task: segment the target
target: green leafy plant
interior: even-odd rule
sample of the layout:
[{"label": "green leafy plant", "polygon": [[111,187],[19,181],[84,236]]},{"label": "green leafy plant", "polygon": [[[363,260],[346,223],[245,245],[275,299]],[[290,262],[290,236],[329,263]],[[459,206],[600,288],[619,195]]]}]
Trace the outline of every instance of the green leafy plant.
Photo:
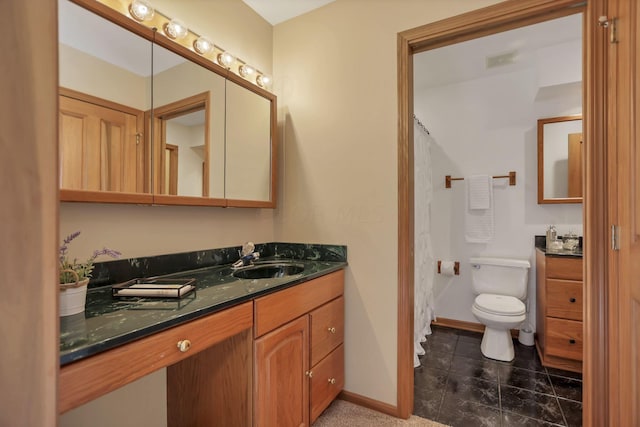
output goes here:
[{"label": "green leafy plant", "polygon": [[94,251],[93,255],[83,262],[79,262],[75,257],[72,261],[68,256],[68,244],[80,235],[80,231],[76,231],[65,238],[59,249],[60,274],[59,279],[59,284],[70,283],[75,283],[76,279],[75,275],[69,271],[64,270],[71,270],[78,275],[78,280],[81,281],[87,278],[90,278],[93,270],[95,261],[98,256],[105,255],[115,258],[120,257],[121,253],[104,247],[103,249]]}]

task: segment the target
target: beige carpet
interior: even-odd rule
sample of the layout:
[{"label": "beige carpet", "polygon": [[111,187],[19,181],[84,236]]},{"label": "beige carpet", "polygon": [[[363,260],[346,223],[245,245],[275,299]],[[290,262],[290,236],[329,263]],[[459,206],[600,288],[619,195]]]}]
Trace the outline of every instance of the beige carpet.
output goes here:
[{"label": "beige carpet", "polygon": [[412,416],[407,420],[400,419],[341,400],[335,400],[313,424],[313,427],[371,427],[375,426],[388,427],[447,427],[442,424],[422,418],[416,416]]}]

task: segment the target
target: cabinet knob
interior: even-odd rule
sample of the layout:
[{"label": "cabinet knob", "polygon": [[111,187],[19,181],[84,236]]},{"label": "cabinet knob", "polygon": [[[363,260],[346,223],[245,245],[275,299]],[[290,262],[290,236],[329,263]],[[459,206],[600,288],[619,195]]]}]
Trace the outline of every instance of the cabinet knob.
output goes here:
[{"label": "cabinet knob", "polygon": [[574,339],[569,339],[569,343],[571,344],[575,344],[576,342],[576,340]]},{"label": "cabinet knob", "polygon": [[184,352],[183,353],[189,350],[191,346],[191,344],[190,340],[182,340],[177,343],[177,346],[180,352]]},{"label": "cabinet knob", "polygon": [[569,302],[574,303],[576,302],[576,298],[573,298],[573,297],[569,299]]},{"label": "cabinet knob", "polygon": [[331,334],[335,334],[336,332],[336,328],[334,327],[329,327],[328,330]]},{"label": "cabinet knob", "polygon": [[312,378],[313,376],[313,372],[311,371],[307,371],[305,372],[305,376],[308,376],[306,377]]},{"label": "cabinet knob", "polygon": [[336,379],[334,378],[329,378],[328,381],[328,383],[333,385],[334,384],[336,383]]}]

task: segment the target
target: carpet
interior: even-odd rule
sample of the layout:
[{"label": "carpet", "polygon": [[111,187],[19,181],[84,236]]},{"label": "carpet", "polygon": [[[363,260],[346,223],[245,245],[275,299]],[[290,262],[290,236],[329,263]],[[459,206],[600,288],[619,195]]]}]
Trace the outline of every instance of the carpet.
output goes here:
[{"label": "carpet", "polygon": [[321,415],[313,424],[313,427],[370,427],[374,426],[387,427],[446,427],[445,425],[416,416],[412,416],[406,420],[397,418],[366,408],[341,400],[335,400]]}]

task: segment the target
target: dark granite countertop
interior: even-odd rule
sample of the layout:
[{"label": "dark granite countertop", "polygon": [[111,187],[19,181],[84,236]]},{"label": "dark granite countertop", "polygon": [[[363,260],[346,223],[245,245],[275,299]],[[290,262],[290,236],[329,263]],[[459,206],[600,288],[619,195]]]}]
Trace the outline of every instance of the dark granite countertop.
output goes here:
[{"label": "dark granite countertop", "polygon": [[545,254],[545,256],[571,257],[576,257],[583,258],[582,243],[582,237],[579,238],[580,244],[576,249],[572,250],[566,250],[564,249],[551,251],[546,249],[546,236],[535,236],[535,248]]},{"label": "dark granite countertop", "polygon": [[[85,312],[60,318],[60,364],[64,365],[189,321],[242,303],[263,295],[310,280],[347,267],[345,246],[285,244],[266,244],[275,246],[256,246],[269,256],[260,259],[257,263],[278,260],[290,260],[304,265],[304,271],[299,274],[280,278],[258,279],[239,279],[233,276],[230,264],[214,265],[188,270],[177,268],[181,272],[167,275],[168,277],[196,279],[197,290],[180,299],[136,298],[112,298],[110,285],[89,288]],[[122,276],[121,265],[132,266],[150,265],[150,260],[136,259],[98,266],[103,278]],[[146,268],[135,276],[126,278],[151,277],[157,270]],[[224,251],[237,254],[239,247],[199,251],[198,253]],[[189,258],[192,253],[174,254],[174,257]],[[162,255],[169,263],[178,261],[170,256]],[[200,262],[203,257],[190,257]]]}]

